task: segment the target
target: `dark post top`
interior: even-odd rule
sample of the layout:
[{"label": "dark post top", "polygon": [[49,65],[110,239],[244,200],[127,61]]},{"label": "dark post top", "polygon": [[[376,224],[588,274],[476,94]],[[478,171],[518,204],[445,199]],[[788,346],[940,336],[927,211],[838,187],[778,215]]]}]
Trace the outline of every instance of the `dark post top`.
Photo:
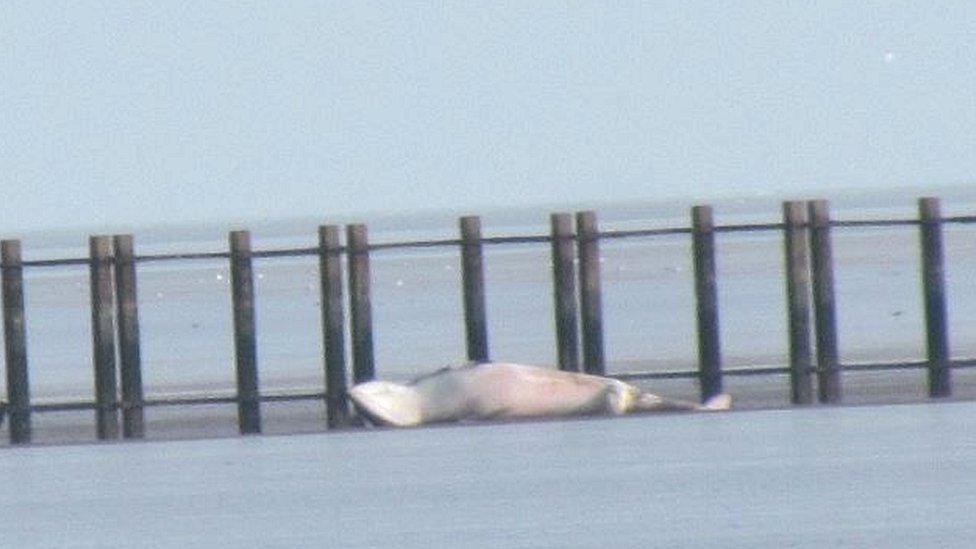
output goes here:
[{"label": "dark post top", "polygon": [[365,224],[353,224],[347,226],[347,238],[349,271],[350,313],[352,345],[353,371],[354,383],[360,383],[375,379],[374,352],[371,303],[371,281],[367,229]]},{"label": "dark post top", "polygon": [[807,229],[808,219],[806,202],[800,201],[789,201],[783,203],[785,266],[789,338],[791,402],[795,404],[810,404],[813,400],[812,377],[812,363],[810,274],[809,247]]},{"label": "dark post top", "polygon": [[935,398],[951,396],[951,377],[946,295],[942,219],[939,199],[927,197],[918,200],[919,217],[921,221],[920,232],[922,256],[922,267],[926,328],[927,355],[929,364],[929,396]]},{"label": "dark post top", "polygon": [[325,374],[325,384],[327,424],[331,428],[338,427],[346,423],[348,416],[348,406],[346,400],[347,379],[345,349],[345,327],[344,323],[342,265],[340,241],[340,228],[335,225],[319,226],[319,249],[321,304]]},{"label": "dark post top", "polygon": [[585,372],[596,375],[605,375],[605,369],[601,283],[599,237],[596,212],[592,211],[583,211],[576,214],[579,261],[579,286],[584,368]]},{"label": "dark post top", "polygon": [[474,362],[487,362],[489,358],[485,294],[485,287],[480,216],[466,216],[460,218],[459,223],[462,243],[461,248],[461,258],[465,328],[468,360]]},{"label": "dark post top", "polygon": [[117,323],[116,328],[119,351],[119,359],[122,402],[122,422],[123,436],[127,438],[142,438],[144,434],[143,389],[142,384],[135,260],[134,255],[134,239],[132,235],[117,235],[113,237],[115,253],[115,279]]},{"label": "dark post top", "polygon": [[[21,253],[21,246],[19,240],[3,240],[0,244],[0,267],[2,282],[5,361],[7,389],[7,411],[9,415],[9,436],[11,444],[22,444],[31,442],[32,434],[29,384],[27,359],[23,285]],[[3,411],[0,409],[0,424],[3,419]]]},{"label": "dark post top", "polygon": [[702,403],[722,392],[722,381],[719,328],[713,212],[711,206],[699,205],[692,208],[692,231],[699,351],[699,377]]},{"label": "dark post top", "polygon": [[236,372],[239,430],[241,434],[261,433],[261,425],[256,343],[256,327],[254,307],[254,292],[250,233],[246,231],[232,231],[229,235],[233,317],[236,364]]},{"label": "dark post top", "polygon": [[579,371],[579,353],[575,272],[574,264],[575,260],[573,217],[570,213],[553,213],[551,217],[552,257],[558,364],[560,369],[568,371]]},{"label": "dark post top", "polygon": [[821,403],[836,403],[841,401],[841,388],[837,336],[832,249],[830,229],[829,203],[825,200],[814,200],[809,203],[810,230],[813,290],[817,348],[818,396]]},{"label": "dark post top", "polygon": [[114,338],[113,286],[111,269],[112,255],[112,239],[107,236],[91,236],[90,241],[90,268],[92,311],[93,357],[96,403],[96,431],[99,439],[116,439],[119,434],[117,388],[117,373]]}]

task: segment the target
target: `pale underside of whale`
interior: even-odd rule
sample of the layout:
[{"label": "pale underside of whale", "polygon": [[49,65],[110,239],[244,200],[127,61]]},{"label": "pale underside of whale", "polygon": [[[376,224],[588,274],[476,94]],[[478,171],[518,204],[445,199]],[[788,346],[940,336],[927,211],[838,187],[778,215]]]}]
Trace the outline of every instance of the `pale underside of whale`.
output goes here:
[{"label": "pale underside of whale", "polygon": [[439,422],[586,415],[620,415],[643,412],[678,411],[716,411],[728,409],[731,405],[730,396],[723,394],[713,397],[703,405],[665,398],[642,391],[635,386],[615,379],[536,366],[508,363],[478,363],[455,368],[445,368],[403,384],[384,381],[372,381],[356,385],[349,390],[349,395],[357,411],[371,423],[389,426],[406,427]]}]

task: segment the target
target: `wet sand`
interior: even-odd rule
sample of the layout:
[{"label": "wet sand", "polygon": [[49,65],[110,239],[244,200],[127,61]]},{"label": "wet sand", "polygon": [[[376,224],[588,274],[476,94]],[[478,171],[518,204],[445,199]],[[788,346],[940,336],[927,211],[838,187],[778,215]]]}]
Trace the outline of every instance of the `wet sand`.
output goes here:
[{"label": "wet sand", "polygon": [[106,547],[123,542],[138,547],[504,547],[911,547],[971,547],[976,528],[970,516],[975,485],[970,467],[976,457],[976,402],[755,411],[505,424],[287,436],[239,437],[211,440],[80,445],[10,449],[0,452],[0,471],[8,496],[0,500],[0,529],[5,543],[15,547]]}]

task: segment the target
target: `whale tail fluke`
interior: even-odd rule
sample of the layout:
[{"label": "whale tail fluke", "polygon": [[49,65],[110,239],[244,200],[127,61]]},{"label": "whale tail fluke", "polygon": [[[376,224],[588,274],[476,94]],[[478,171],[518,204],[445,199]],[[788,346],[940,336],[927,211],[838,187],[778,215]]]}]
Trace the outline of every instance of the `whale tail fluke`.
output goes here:
[{"label": "whale tail fluke", "polygon": [[355,385],[348,392],[349,396],[357,411],[369,421],[375,424],[389,426],[406,427],[420,425],[423,421],[420,395],[414,387],[385,381],[372,381]]},{"label": "whale tail fluke", "polygon": [[725,393],[721,393],[711,397],[703,404],[698,408],[702,411],[725,411],[731,409],[732,403],[731,395]]},{"label": "whale tail fluke", "polygon": [[649,393],[640,393],[633,401],[631,406],[626,411],[639,412],[695,411],[712,412],[730,410],[732,403],[732,397],[725,392],[711,397],[703,404],[685,400],[665,398]]}]

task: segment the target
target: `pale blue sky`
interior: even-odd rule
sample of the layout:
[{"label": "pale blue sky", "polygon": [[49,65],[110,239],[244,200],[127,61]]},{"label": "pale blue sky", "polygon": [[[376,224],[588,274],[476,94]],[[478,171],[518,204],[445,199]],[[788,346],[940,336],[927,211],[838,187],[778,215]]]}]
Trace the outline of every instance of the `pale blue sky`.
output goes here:
[{"label": "pale blue sky", "polygon": [[553,203],[585,208],[600,202],[675,198],[702,201],[732,195],[825,195],[843,189],[961,184],[976,180],[976,2],[480,2],[423,4],[415,2],[2,2],[0,10],[0,233],[98,224],[129,225],[263,219],[443,208],[459,211]]}]

